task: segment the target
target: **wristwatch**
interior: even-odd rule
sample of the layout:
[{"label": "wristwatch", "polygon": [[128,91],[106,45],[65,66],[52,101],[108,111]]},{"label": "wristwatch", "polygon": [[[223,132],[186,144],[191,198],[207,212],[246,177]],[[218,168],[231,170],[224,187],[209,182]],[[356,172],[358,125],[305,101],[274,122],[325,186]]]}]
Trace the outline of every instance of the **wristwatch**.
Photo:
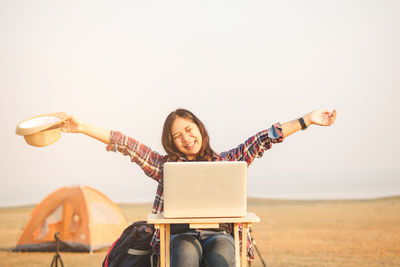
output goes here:
[{"label": "wristwatch", "polygon": [[306,130],[307,128],[307,127],[303,118],[304,117],[302,117],[298,119],[301,125],[302,129],[302,130]]}]

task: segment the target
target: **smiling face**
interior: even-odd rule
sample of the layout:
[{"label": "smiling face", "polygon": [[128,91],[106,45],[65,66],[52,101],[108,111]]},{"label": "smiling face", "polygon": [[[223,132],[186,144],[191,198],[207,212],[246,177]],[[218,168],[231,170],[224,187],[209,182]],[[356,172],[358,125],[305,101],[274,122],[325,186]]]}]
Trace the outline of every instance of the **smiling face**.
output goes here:
[{"label": "smiling face", "polygon": [[193,121],[180,117],[176,117],[172,124],[171,129],[171,135],[174,143],[177,149],[181,152],[186,155],[187,159],[191,160],[196,158],[196,156],[199,152],[201,148],[202,144],[202,137],[199,129],[197,125]]}]

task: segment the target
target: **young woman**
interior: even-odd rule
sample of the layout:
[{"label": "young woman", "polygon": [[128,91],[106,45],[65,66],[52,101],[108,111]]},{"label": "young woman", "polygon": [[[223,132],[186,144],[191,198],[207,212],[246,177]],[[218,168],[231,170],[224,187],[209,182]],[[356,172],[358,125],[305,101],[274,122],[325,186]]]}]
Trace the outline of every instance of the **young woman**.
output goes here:
[{"label": "young woman", "polygon": [[[177,109],[169,114],[165,121],[162,136],[162,144],[168,155],[162,155],[152,150],[138,141],[119,132],[108,130],[82,122],[77,117],[72,117],[61,125],[64,132],[85,134],[107,144],[107,151],[121,152],[142,168],[146,175],[157,181],[158,185],[152,211],[154,213],[161,213],[163,209],[163,164],[168,161],[246,161],[249,166],[254,159],[263,155],[264,151],[270,149],[273,143],[282,142],[284,138],[300,130],[305,129],[311,125],[329,126],[333,124],[336,118],[336,111],[316,110],[300,118],[282,124],[276,123],[270,128],[259,132],[235,148],[218,154],[212,150],[206,129],[202,122],[190,111],[183,109]],[[171,225],[171,266],[235,266],[234,243],[231,233],[231,227],[227,224],[221,224],[219,229],[205,230],[192,230],[186,225]],[[151,244],[155,247],[158,240],[157,232]],[[248,250],[249,257],[254,257],[250,243]]]}]

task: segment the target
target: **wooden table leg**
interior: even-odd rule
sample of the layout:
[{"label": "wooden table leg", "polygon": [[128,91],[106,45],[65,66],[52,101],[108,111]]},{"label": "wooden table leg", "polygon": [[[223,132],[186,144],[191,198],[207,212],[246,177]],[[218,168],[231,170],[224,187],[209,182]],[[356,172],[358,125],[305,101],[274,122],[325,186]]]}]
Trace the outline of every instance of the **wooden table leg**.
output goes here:
[{"label": "wooden table leg", "polygon": [[166,258],[165,256],[166,262],[166,267],[169,267],[170,265],[170,224],[168,224],[166,226],[165,237],[165,241],[166,247],[165,246],[166,254]]},{"label": "wooden table leg", "polygon": [[241,267],[246,267],[247,265],[247,223],[242,223],[242,248],[241,263]]},{"label": "wooden table leg", "polygon": [[234,223],[234,230],[235,248],[235,263],[236,267],[240,267],[240,257],[239,240],[239,236],[238,223]]},{"label": "wooden table leg", "polygon": [[160,257],[160,265],[161,267],[165,267],[165,226],[164,224],[160,224]]}]

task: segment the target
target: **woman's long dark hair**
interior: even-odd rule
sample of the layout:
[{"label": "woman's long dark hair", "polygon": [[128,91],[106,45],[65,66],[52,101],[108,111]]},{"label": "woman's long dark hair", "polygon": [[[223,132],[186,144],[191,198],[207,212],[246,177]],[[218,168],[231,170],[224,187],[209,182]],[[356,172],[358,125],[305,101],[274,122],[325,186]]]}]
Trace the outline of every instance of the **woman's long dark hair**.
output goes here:
[{"label": "woman's long dark hair", "polygon": [[210,145],[209,138],[207,131],[203,123],[191,112],[185,109],[177,109],[169,114],[166,119],[164,123],[163,131],[162,136],[162,144],[164,148],[168,155],[167,157],[167,161],[179,161],[183,158],[186,158],[186,155],[178,150],[175,145],[173,139],[171,132],[171,128],[173,123],[177,117],[183,118],[191,121],[197,125],[201,134],[202,138],[202,144],[198,154],[196,156],[195,161],[211,161],[214,156],[215,156],[215,152],[211,149]]}]

